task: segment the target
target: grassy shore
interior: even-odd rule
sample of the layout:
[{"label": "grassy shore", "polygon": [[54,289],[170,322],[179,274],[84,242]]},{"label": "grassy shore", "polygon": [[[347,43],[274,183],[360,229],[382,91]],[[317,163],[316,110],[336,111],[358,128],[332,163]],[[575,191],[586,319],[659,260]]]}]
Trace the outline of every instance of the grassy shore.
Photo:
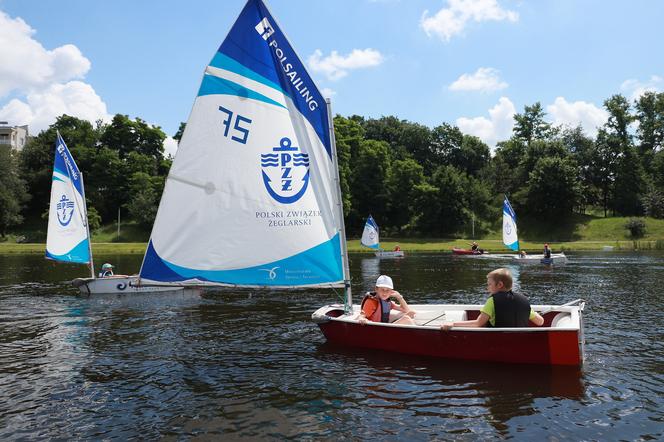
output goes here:
[{"label": "grassy shore", "polygon": [[[565,251],[591,251],[604,250],[607,246],[616,251],[651,250],[664,250],[664,219],[644,218],[646,223],[646,233],[641,239],[631,239],[625,225],[629,219],[625,217],[614,217],[608,218],[588,216],[580,216],[572,224],[551,227],[537,226],[537,231],[531,223],[524,222],[524,228],[519,229],[522,239],[520,243],[521,249],[530,253],[542,251],[544,241],[548,242],[554,252]],[[106,226],[93,234],[93,254],[121,254],[144,254],[149,233],[130,223],[123,226],[122,234],[118,239],[116,226]],[[450,252],[453,247],[468,248],[472,239],[410,238],[382,238],[381,245],[385,250],[391,250],[398,244],[405,252]],[[0,242],[0,254],[27,253],[44,253],[45,244],[41,243],[18,244],[16,236],[10,235],[5,242]],[[503,245],[501,232],[495,231],[476,239],[480,247],[488,251],[504,253],[509,252]],[[359,239],[352,239],[347,242],[349,252],[373,252],[360,245]]]},{"label": "grassy shore", "polygon": [[[614,251],[655,250],[664,250],[664,240],[631,240],[609,241],[597,240],[595,241],[583,241],[553,242],[549,243],[554,252],[565,251],[595,251],[604,250],[608,245]],[[392,250],[397,244],[406,252],[415,253],[438,252],[451,252],[452,247],[469,248],[470,239],[447,240],[443,239],[406,239],[400,240],[388,239],[380,244],[386,250]],[[144,254],[146,247],[146,243],[92,243],[93,254]],[[19,244],[6,242],[0,244],[0,254],[44,254],[45,244]],[[478,242],[481,248],[489,252],[504,253],[510,252],[503,245],[501,240],[480,240]],[[531,253],[540,253],[544,243],[523,241],[520,243],[521,249]],[[359,238],[348,241],[348,252],[361,252],[372,253],[372,251],[360,245]]]}]

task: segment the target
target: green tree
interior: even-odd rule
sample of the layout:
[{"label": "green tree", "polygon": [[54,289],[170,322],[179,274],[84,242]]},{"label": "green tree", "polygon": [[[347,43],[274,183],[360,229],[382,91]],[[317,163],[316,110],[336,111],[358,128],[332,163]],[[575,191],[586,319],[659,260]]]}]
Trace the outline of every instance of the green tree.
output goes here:
[{"label": "green tree", "polygon": [[576,163],[578,167],[577,171],[582,193],[579,202],[579,209],[580,213],[585,213],[586,207],[601,204],[600,190],[601,186],[601,179],[596,173],[597,169],[595,165],[598,161],[598,154],[595,142],[584,133],[580,125],[574,128],[562,128],[559,139],[571,155],[571,157]]},{"label": "green tree", "polygon": [[661,151],[664,147],[664,93],[647,92],[641,95],[635,104],[635,118],[639,123],[636,132],[639,141],[638,148],[638,152],[645,170],[651,172],[650,166],[654,156],[657,151]]},{"label": "green tree", "polygon": [[492,187],[498,192],[502,194],[511,194],[521,189],[525,184],[525,180],[518,175],[518,169],[526,153],[526,146],[524,142],[514,138],[498,143],[494,156],[490,161],[487,173],[488,179]]},{"label": "green tree", "polygon": [[388,204],[387,217],[392,225],[399,231],[410,222],[413,214],[413,206],[412,202],[415,196],[414,189],[424,181],[423,167],[412,159],[406,159],[393,161],[386,178],[386,186],[388,193]]},{"label": "green tree", "polygon": [[556,157],[543,157],[536,162],[530,175],[527,187],[515,195],[515,200],[520,201],[526,213],[540,219],[550,219],[554,218],[559,220],[569,216],[581,197],[581,188],[577,176],[577,167],[573,160]]},{"label": "green tree", "polygon": [[177,142],[179,144],[181,140],[183,134],[186,127],[186,122],[181,122],[177,131],[173,136],[173,140],[174,138]]},{"label": "green tree", "polygon": [[363,220],[371,213],[380,226],[387,226],[386,214],[388,203],[388,196],[385,184],[388,171],[390,167],[389,148],[388,143],[371,140],[364,140],[360,143],[358,156],[354,161],[354,167],[351,182],[353,209],[349,218],[359,229],[364,225]]},{"label": "green tree", "polygon": [[21,213],[25,203],[29,200],[29,196],[25,182],[20,177],[14,152],[9,145],[4,144],[0,144],[0,235],[5,238],[8,228],[20,224],[23,220]]},{"label": "green tree", "polygon": [[365,133],[365,138],[368,139],[386,142],[390,147],[390,159],[394,160],[399,159],[405,159],[412,156],[419,163],[424,167],[426,171],[433,170],[428,166],[431,164],[430,139],[430,130],[425,126],[390,116],[377,119],[361,120]]},{"label": "green tree", "polygon": [[131,152],[135,152],[145,155],[150,156],[158,160],[162,158],[164,150],[163,144],[166,137],[165,133],[158,127],[149,125],[141,119],[132,120],[126,115],[116,114],[113,119],[110,125],[107,126],[100,140],[103,145],[118,152],[120,158],[125,159]]},{"label": "green tree", "polygon": [[131,176],[129,185],[130,189],[130,197],[126,205],[129,212],[130,216],[142,226],[148,228],[152,226],[157,213],[160,198],[163,188],[163,178],[156,176],[152,176],[143,172],[136,172]]},{"label": "green tree", "polygon": [[635,148],[627,147],[617,161],[612,207],[615,212],[626,216],[643,215],[642,197],[647,191],[647,183],[641,162]]},{"label": "green tree", "polygon": [[[81,152],[92,147],[97,144],[97,131],[90,122],[66,115],[62,115],[56,119],[55,123],[28,141],[19,155],[19,165],[21,177],[27,182],[28,192],[32,197],[30,205],[26,211],[26,216],[35,219],[39,219],[44,210],[48,208],[49,203],[56,137],[56,132],[59,131],[70,150],[81,171],[86,172],[88,164],[81,159]],[[89,175],[85,174],[86,188]]]},{"label": "green tree", "polygon": [[352,193],[350,189],[350,184],[352,177],[352,168],[353,159],[358,157],[361,143],[364,137],[364,130],[360,124],[355,120],[337,115],[334,120],[334,126],[339,168],[340,184],[342,195],[344,213],[348,225],[360,221],[351,217]]},{"label": "green tree", "polygon": [[421,184],[415,187],[415,193],[414,208],[417,214],[413,221],[414,227],[424,234],[430,234],[441,236],[458,232],[468,220],[469,215],[464,187],[466,183],[464,175],[452,166],[440,166],[434,173],[429,182]]},{"label": "green tree", "polygon": [[527,144],[534,140],[543,140],[549,137],[552,129],[550,124],[544,121],[545,113],[540,103],[538,102],[530,106],[525,105],[523,114],[515,114],[514,118],[515,122],[513,129],[514,137],[522,141]]}]

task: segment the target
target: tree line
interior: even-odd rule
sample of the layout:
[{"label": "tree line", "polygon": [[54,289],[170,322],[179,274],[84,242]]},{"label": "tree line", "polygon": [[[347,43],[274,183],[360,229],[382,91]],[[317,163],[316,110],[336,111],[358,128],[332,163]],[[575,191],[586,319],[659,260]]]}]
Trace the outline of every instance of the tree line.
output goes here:
[{"label": "tree line", "polygon": [[[524,107],[523,112],[515,115],[513,132],[509,139],[499,142],[492,155],[489,146],[476,137],[462,133],[458,127],[447,123],[432,128],[390,116],[374,119],[354,115],[349,117],[336,116],[334,120],[346,225],[350,235],[359,235],[367,215],[372,214],[384,232],[400,236],[450,237],[464,231],[472,220],[478,232],[487,231],[500,225],[503,194],[508,195],[517,214],[540,223],[560,223],[593,208],[607,215],[664,217],[664,93],[647,92],[632,102],[620,94],[603,101],[609,117],[593,139],[579,127],[554,126],[545,121],[546,115],[540,103]],[[65,115],[29,141],[21,152],[14,152],[7,146],[0,146],[0,234],[20,224],[40,225],[48,209],[56,129],[60,131],[84,175],[91,227],[113,222],[120,207],[124,214],[146,228],[152,225],[172,159],[164,157],[163,143],[167,135],[159,128],[118,113],[109,124],[90,122]],[[183,122],[173,138],[179,140],[185,127]]]}]

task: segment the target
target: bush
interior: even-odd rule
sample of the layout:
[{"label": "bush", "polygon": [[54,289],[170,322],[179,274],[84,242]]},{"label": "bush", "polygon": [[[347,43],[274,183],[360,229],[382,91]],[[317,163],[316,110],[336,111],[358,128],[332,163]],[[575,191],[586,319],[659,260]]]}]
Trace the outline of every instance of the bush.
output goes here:
[{"label": "bush", "polygon": [[624,225],[630,232],[630,236],[633,238],[640,238],[644,236],[646,232],[646,225],[643,219],[636,218],[632,218]]}]

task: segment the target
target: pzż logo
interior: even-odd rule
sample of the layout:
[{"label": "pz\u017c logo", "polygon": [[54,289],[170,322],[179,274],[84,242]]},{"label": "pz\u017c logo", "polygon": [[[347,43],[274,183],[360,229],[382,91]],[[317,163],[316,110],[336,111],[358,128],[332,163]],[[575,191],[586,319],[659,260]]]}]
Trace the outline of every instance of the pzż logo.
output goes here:
[{"label": "pz\u017c logo", "polygon": [[73,216],[75,205],[73,201],[68,199],[66,195],[62,195],[60,200],[56,206],[57,218],[60,224],[64,227],[70,223]]},{"label": "pz\u017c logo", "polygon": [[261,154],[261,163],[263,180],[265,187],[269,194],[275,201],[285,204],[290,204],[296,202],[303,196],[307,189],[309,182],[309,155],[305,153],[300,152],[298,147],[294,146],[289,138],[285,137],[280,140],[280,146],[272,148],[272,153]]}]

